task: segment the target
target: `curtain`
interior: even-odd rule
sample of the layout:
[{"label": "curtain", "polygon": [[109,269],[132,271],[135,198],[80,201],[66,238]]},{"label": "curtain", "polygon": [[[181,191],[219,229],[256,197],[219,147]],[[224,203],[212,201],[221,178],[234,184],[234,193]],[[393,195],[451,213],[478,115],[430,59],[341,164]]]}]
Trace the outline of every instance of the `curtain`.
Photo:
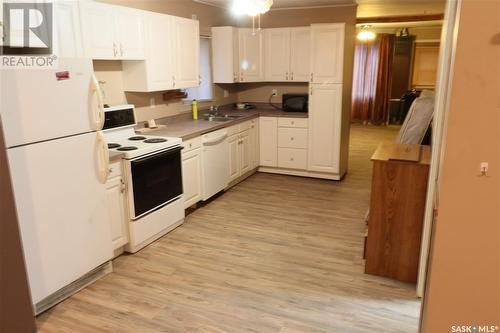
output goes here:
[{"label": "curtain", "polygon": [[371,42],[357,42],[355,50],[352,105],[351,118],[351,122],[371,123],[377,125],[386,123],[388,118],[388,114],[392,69],[392,63],[395,35],[391,34],[378,34],[375,40]]}]

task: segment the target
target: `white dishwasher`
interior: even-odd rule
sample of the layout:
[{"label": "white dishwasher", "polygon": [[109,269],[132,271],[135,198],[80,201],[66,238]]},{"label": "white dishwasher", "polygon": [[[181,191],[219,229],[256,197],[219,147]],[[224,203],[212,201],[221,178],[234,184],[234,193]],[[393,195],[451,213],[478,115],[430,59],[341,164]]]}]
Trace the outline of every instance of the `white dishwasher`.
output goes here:
[{"label": "white dishwasher", "polygon": [[202,200],[204,201],[226,188],[228,184],[229,174],[229,149],[227,139],[227,129],[222,129],[202,135],[202,170],[203,174],[202,189]]}]

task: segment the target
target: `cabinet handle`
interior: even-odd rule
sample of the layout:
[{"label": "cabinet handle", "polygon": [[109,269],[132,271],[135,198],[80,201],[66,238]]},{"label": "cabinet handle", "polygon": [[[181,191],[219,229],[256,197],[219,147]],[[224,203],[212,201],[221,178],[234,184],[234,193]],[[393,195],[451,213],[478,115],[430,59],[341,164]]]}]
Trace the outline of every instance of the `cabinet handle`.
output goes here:
[{"label": "cabinet handle", "polygon": [[240,73],[240,82],[243,82],[244,80],[244,78],[243,73]]},{"label": "cabinet handle", "polygon": [[124,51],[123,53],[123,46],[121,42],[120,44],[120,53],[123,58]]},{"label": "cabinet handle", "polygon": [[124,193],[126,190],[126,185],[124,181],[122,180],[124,179],[119,180],[121,181],[121,193]]},{"label": "cabinet handle", "polygon": [[201,87],[202,81],[201,75],[197,76],[199,77],[199,84]]},{"label": "cabinet handle", "polygon": [[233,81],[236,82],[238,81],[238,77],[236,73],[234,71],[233,74]]},{"label": "cabinet handle", "polygon": [[294,158],[292,157],[291,156],[290,161],[294,161]]},{"label": "cabinet handle", "polygon": [[296,123],[293,121],[291,121],[291,124],[294,125]]},{"label": "cabinet handle", "polygon": [[113,43],[113,49],[114,57],[117,57],[117,52],[118,54],[117,47],[116,43]]},{"label": "cabinet handle", "polygon": [[291,137],[291,141],[294,141],[294,137]]},{"label": "cabinet handle", "polygon": [[294,78],[294,74],[292,71],[291,75],[291,79],[293,82]]},{"label": "cabinet handle", "polygon": [[313,82],[314,78],[314,74],[312,72],[311,75],[311,80],[310,78],[311,82]]},{"label": "cabinet handle", "polygon": [[175,80],[175,76],[172,76],[173,82],[173,87],[175,88],[176,85]]},{"label": "cabinet handle", "polygon": [[288,82],[289,78],[289,74],[290,73],[286,72],[286,79]]},{"label": "cabinet handle", "polygon": [[189,147],[192,148],[192,143],[191,144],[190,142]]}]

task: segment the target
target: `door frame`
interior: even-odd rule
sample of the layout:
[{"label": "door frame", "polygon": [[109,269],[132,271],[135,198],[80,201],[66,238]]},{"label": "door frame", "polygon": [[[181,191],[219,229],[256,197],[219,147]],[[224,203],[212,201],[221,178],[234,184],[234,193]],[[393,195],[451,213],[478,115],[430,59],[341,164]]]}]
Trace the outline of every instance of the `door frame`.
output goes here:
[{"label": "door frame", "polygon": [[[419,268],[416,293],[418,297],[423,298],[426,288],[427,275],[430,270],[429,265],[429,258],[432,254],[431,244],[434,224],[436,220],[439,203],[439,194],[441,175],[441,166],[444,158],[445,150],[448,119],[450,104],[450,98],[453,78],[459,25],[460,11],[462,0],[447,0],[444,23],[441,38],[437,84],[435,103],[435,112],[433,124],[433,130],[432,151],[430,168],[425,212],[423,225],[421,249],[420,253]],[[420,321],[422,324],[422,315]]]}]

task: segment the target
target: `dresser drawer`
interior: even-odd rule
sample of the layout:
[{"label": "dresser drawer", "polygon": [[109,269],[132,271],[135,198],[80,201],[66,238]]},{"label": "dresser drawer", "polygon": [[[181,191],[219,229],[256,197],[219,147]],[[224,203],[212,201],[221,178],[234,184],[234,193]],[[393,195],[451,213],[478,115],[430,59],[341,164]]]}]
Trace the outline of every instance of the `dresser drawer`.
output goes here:
[{"label": "dresser drawer", "polygon": [[287,118],[282,117],[278,118],[278,127],[283,127],[302,128],[307,128],[308,126],[308,119],[306,118]]},{"label": "dresser drawer", "polygon": [[197,137],[183,142],[182,145],[183,149],[184,147],[183,153],[186,153],[190,151],[201,147],[201,137]]},{"label": "dresser drawer", "polygon": [[307,167],[307,149],[279,148],[278,149],[278,167],[284,168],[305,170]]},{"label": "dresser drawer", "polygon": [[118,161],[110,163],[109,168],[108,180],[116,177],[121,176],[122,172],[121,165],[121,161]]},{"label": "dresser drawer", "polygon": [[293,148],[306,149],[308,142],[308,130],[301,128],[278,128],[278,147],[283,148]]}]

